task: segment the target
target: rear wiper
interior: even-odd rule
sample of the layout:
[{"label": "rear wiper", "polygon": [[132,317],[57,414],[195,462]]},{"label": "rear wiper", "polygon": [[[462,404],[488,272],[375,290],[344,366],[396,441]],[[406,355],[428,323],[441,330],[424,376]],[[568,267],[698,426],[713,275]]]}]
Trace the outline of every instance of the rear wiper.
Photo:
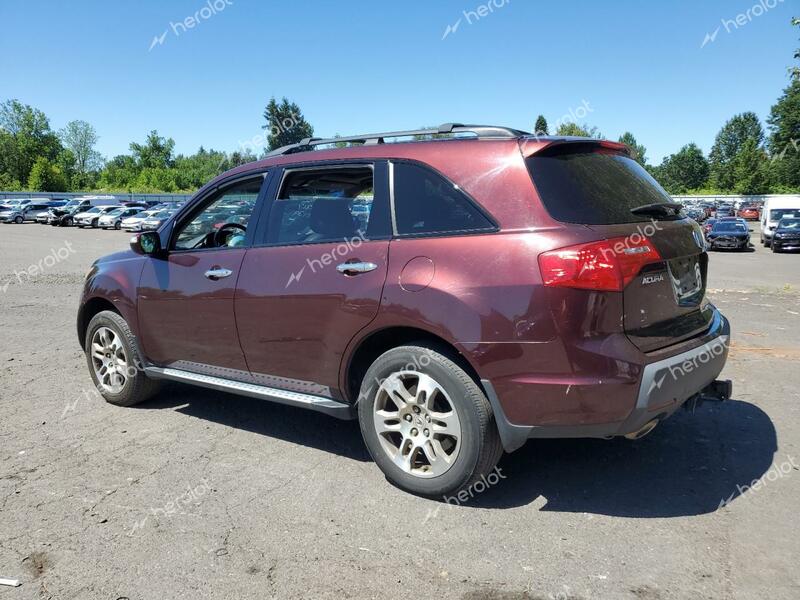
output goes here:
[{"label": "rear wiper", "polygon": [[630,212],[637,215],[650,215],[673,216],[678,216],[682,208],[681,203],[673,203],[662,202],[658,203],[653,203],[644,205],[630,209]]}]

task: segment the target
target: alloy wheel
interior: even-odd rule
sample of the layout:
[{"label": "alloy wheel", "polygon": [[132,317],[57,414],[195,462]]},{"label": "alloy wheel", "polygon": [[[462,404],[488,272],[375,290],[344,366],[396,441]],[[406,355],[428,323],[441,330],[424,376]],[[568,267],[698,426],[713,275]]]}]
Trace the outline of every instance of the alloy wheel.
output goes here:
[{"label": "alloy wheel", "polygon": [[98,383],[104,390],[114,394],[120,393],[126,384],[128,377],[128,362],[125,348],[119,335],[108,327],[100,327],[95,332],[92,338],[91,349],[92,362]]},{"label": "alloy wheel", "polygon": [[396,466],[406,473],[423,478],[440,476],[452,467],[460,451],[462,433],[460,420],[454,404],[442,386],[429,375],[416,371],[401,371],[392,374],[383,381],[376,395],[373,416],[375,429],[381,447]]}]

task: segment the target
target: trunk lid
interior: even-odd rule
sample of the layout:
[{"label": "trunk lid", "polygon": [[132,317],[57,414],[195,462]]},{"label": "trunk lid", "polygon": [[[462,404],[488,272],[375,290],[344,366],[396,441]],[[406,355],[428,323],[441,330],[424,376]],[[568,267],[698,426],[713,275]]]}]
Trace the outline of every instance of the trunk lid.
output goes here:
[{"label": "trunk lid", "polygon": [[642,351],[648,352],[664,348],[702,334],[711,326],[714,310],[706,298],[708,259],[703,232],[695,221],[677,213],[672,199],[645,169],[617,146],[603,142],[588,140],[556,140],[552,145],[546,146],[526,158],[528,167],[540,198],[552,217],[561,222],[581,225],[597,234],[598,239],[612,239],[623,247],[618,252],[629,250],[645,239],[660,253],[661,260],[646,263],[621,292],[623,299],[622,325],[627,337]]}]

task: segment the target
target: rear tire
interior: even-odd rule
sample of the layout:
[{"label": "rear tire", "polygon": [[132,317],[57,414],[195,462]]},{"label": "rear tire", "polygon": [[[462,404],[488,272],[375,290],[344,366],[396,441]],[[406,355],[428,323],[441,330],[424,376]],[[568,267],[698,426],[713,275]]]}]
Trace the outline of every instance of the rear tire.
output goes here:
[{"label": "rear tire", "polygon": [[456,493],[491,473],[502,455],[503,450],[489,402],[478,384],[441,349],[423,342],[392,349],[377,358],[368,370],[362,382],[358,405],[359,422],[366,445],[373,459],[389,480],[402,489],[418,495],[433,497]]},{"label": "rear tire", "polygon": [[160,382],[149,378],[144,374],[142,357],[138,353],[135,338],[126,321],[118,313],[106,310],[95,315],[87,326],[84,349],[91,377],[96,387],[107,402],[119,406],[132,406],[145,401],[155,394],[160,388]]}]

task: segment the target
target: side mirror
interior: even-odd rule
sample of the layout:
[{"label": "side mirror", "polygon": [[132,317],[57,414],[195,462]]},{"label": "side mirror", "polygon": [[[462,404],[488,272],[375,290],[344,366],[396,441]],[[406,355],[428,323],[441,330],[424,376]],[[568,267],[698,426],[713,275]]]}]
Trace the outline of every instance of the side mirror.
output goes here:
[{"label": "side mirror", "polygon": [[153,231],[148,231],[133,236],[130,240],[130,248],[136,253],[142,255],[153,255],[158,254],[161,250],[160,238],[157,232]]}]

